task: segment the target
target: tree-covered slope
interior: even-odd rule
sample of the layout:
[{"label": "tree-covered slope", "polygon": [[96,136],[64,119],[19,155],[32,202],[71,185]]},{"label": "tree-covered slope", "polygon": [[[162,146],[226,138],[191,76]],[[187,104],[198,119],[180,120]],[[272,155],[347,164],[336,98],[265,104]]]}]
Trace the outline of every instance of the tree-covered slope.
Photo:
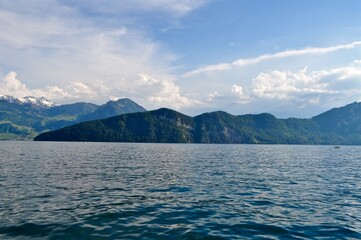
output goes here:
[{"label": "tree-covered slope", "polygon": [[140,113],[136,113],[126,114],[101,120],[91,121],[81,123],[68,127],[54,131],[44,133],[35,138],[35,140],[56,141],[97,141],[110,142],[114,141],[119,142],[171,142],[175,143],[186,142],[192,142],[192,136],[189,130],[194,128],[192,118],[168,109],[159,109],[159,110]]},{"label": "tree-covered slope", "polygon": [[316,122],[321,126],[323,131],[330,131],[341,134],[352,134],[361,132],[361,103],[355,103],[357,102],[338,108],[334,108],[326,112],[312,118]]},{"label": "tree-covered slope", "polygon": [[56,106],[51,108],[45,109],[45,112],[47,116],[52,117],[62,115],[76,115],[80,117],[83,117],[88,115],[92,113],[97,110],[100,106],[99,106],[95,104],[83,102],[76,102],[78,103],[67,104]]},{"label": "tree-covered slope", "polygon": [[[361,144],[361,131],[358,129],[361,124],[361,117],[355,116],[352,117],[351,126],[348,131],[340,131],[329,126],[329,122],[337,120],[324,118],[322,121],[317,117],[310,119],[298,119],[294,118],[284,119],[278,119],[272,115],[267,113],[252,115],[235,116],[224,112],[215,112],[202,114],[193,118],[174,111],[169,109],[160,109],[154,111],[131,114],[125,114],[107,119],[85,122],[54,131],[44,133],[35,138],[35,140],[42,141],[108,141],[123,142],[163,142],[186,143],[252,143],[275,144]],[[345,123],[350,117],[346,114],[343,121],[340,117],[337,121]]]},{"label": "tree-covered slope", "polygon": [[0,139],[33,139],[34,136],[42,132],[49,131],[72,125],[89,119],[100,119],[118,115],[122,113],[145,111],[145,109],[129,99],[121,99],[115,102],[111,101],[101,106],[89,103],[76,103],[57,106],[55,105],[47,106],[43,104],[39,104],[40,100],[45,100],[31,97],[34,102],[34,105],[31,101],[25,103],[16,98],[9,96],[0,99]]},{"label": "tree-covered slope", "polygon": [[125,99],[120,99],[116,101],[110,101],[103,105],[97,108],[96,110],[89,114],[81,118],[81,121],[86,121],[98,119],[106,118],[126,113],[128,113],[143,112],[147,110],[133,101],[127,98],[123,98]]}]

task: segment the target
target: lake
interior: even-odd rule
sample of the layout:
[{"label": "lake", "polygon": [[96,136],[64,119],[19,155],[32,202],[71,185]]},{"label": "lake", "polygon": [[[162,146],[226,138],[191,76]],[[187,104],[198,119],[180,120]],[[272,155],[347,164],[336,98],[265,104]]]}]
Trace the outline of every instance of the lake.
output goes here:
[{"label": "lake", "polygon": [[331,146],[249,145],[145,144],[109,143],[0,142],[0,239],[311,239],[361,239],[361,147],[346,146],[336,149]]}]

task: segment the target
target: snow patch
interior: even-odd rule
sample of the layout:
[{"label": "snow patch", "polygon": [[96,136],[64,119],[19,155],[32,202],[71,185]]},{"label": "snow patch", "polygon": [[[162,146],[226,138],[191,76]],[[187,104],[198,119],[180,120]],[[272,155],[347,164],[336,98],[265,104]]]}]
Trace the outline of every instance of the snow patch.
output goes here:
[{"label": "snow patch", "polygon": [[29,104],[40,107],[45,108],[49,108],[58,105],[50,101],[44,97],[37,98],[32,96],[28,96],[21,98],[16,98],[12,96],[1,94],[0,95],[0,100],[4,100],[8,101],[12,103],[25,104]]}]

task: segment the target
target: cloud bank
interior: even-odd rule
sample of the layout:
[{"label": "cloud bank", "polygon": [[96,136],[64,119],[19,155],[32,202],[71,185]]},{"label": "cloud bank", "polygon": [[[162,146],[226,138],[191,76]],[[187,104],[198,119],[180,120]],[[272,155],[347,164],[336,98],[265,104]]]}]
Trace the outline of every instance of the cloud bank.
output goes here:
[{"label": "cloud bank", "polygon": [[249,65],[253,64],[257,64],[263,61],[269,61],[277,59],[291,57],[295,56],[310,55],[325,54],[330,53],[341,50],[348,49],[353,49],[361,45],[361,41],[356,41],[351,43],[347,44],[328,47],[320,48],[308,48],[297,50],[287,50],[279,52],[272,54],[267,54],[259,56],[254,58],[244,59],[238,59],[230,63],[223,63],[205,66],[185,73],[183,76],[186,77],[202,73],[216,71],[228,70],[235,67],[240,67]]},{"label": "cloud bank", "polygon": [[[79,100],[101,103],[113,98],[131,97],[150,108],[165,106],[172,107],[182,107],[192,103],[175,83],[175,79],[171,72],[174,55],[163,47],[160,43],[150,37],[148,32],[138,28],[133,21],[137,21],[134,16],[128,17],[129,13],[156,12],[163,14],[167,18],[180,18],[203,5],[206,1],[201,0],[191,1],[164,1],[160,0],[142,1],[57,1],[53,0],[43,1],[39,0],[30,2],[16,1],[0,1],[0,49],[2,53],[0,57],[0,71],[8,74],[2,81],[0,92],[15,95],[42,95],[54,101],[64,103]],[[147,84],[142,83],[139,79],[141,74],[152,76]],[[101,14],[107,14],[112,11],[117,14],[106,18]],[[16,73],[21,77],[21,81],[16,78]],[[15,84],[19,87],[12,87],[8,84]]]},{"label": "cloud bank", "polygon": [[[199,92],[199,97],[208,111],[213,111],[219,109],[226,109],[235,114],[270,112],[280,117],[310,117],[330,108],[361,100],[361,66],[360,62],[361,56],[361,41],[355,41],[350,43],[320,48],[309,48],[294,50],[287,50],[246,59],[241,58],[233,62],[210,65],[190,71],[181,76],[184,84],[180,86],[189,91],[187,85],[192,84],[202,89],[204,93]],[[211,100],[212,104],[208,104]]]},{"label": "cloud bank", "polygon": [[87,11],[102,13],[107,14],[119,14],[120,11],[124,14],[131,14],[135,12],[156,12],[163,13],[169,15],[173,17],[179,17],[189,13],[200,7],[205,4],[208,0],[146,0],[148,1],[140,0],[109,0],[100,2],[96,0],[74,0],[72,1],[61,1],[64,3],[69,5],[70,7],[76,5],[81,8],[87,9]]},{"label": "cloud bank", "polygon": [[[280,117],[309,117],[329,108],[361,100],[361,60],[361,41],[357,40],[320,47],[306,47],[292,50],[286,49],[274,53],[262,54],[249,58],[239,57],[232,61],[215,64],[208,64],[183,73],[175,62],[179,58],[161,41],[156,38],[154,29],[165,34],[173,27],[172,31],[182,30],[182,20],[210,2],[205,0],[187,0],[179,1],[151,0],[147,1],[133,0],[118,1],[114,0],[101,1],[91,0],[58,0],[14,1],[0,0],[0,93],[22,97],[31,95],[39,97],[43,96],[57,103],[65,103],[80,101],[103,103],[111,99],[129,97],[149,109],[168,107],[177,109],[187,114],[194,115],[207,111],[223,110],[236,114],[270,112]],[[160,24],[151,25],[153,21]]]}]

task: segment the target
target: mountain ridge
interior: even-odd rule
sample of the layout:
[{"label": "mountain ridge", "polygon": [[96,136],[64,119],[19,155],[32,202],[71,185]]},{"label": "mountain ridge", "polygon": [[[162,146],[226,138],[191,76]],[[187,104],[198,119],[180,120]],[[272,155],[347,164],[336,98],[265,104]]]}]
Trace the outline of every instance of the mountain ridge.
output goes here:
[{"label": "mountain ridge", "polygon": [[[354,110],[361,108],[361,102],[354,105],[350,104],[340,108],[335,108],[309,119],[301,119],[295,118],[279,119],[269,113],[238,115],[234,115],[221,111],[206,113],[191,117],[170,109],[164,108],[146,112],[124,114],[105,119],[76,124],[65,128],[43,133],[35,138],[36,141],[80,141],[125,142],[147,142],[170,143],[233,143],[264,144],[361,144],[361,112]],[[349,131],[339,131],[338,127],[330,128],[329,121],[338,126],[343,126],[348,123],[352,123]],[[348,112],[355,112],[354,116],[349,120]]]},{"label": "mountain ridge", "polygon": [[[48,104],[49,100],[42,98],[26,97],[21,99],[6,95],[0,95],[0,140],[9,140],[13,139],[26,140],[30,140],[41,132],[53,130],[57,129],[87,120],[95,119],[105,118],[125,113],[140,111],[146,111],[143,107],[129,99],[120,99],[116,101],[110,101],[100,106],[95,104],[82,102],[60,105],[54,103]],[[107,109],[107,105],[112,105],[112,111],[102,111],[102,109]],[[88,116],[92,116],[92,119],[87,119]],[[96,116],[92,115],[95,112],[97,112]]]},{"label": "mountain ridge", "polygon": [[26,104],[34,105],[35,106],[44,108],[48,108],[53,107],[58,105],[50,101],[44,97],[37,98],[37,97],[30,96],[26,96],[22,98],[18,98],[13,96],[8,95],[0,94],[0,100],[5,100],[11,102],[11,103]]},{"label": "mountain ridge", "polygon": [[80,119],[82,121],[88,121],[93,120],[110,117],[124,113],[123,109],[122,108],[126,107],[127,109],[127,113],[131,113],[141,111],[146,111],[146,109],[140,106],[129,98],[124,98],[114,101],[109,101],[106,103],[100,106],[92,113]]}]

